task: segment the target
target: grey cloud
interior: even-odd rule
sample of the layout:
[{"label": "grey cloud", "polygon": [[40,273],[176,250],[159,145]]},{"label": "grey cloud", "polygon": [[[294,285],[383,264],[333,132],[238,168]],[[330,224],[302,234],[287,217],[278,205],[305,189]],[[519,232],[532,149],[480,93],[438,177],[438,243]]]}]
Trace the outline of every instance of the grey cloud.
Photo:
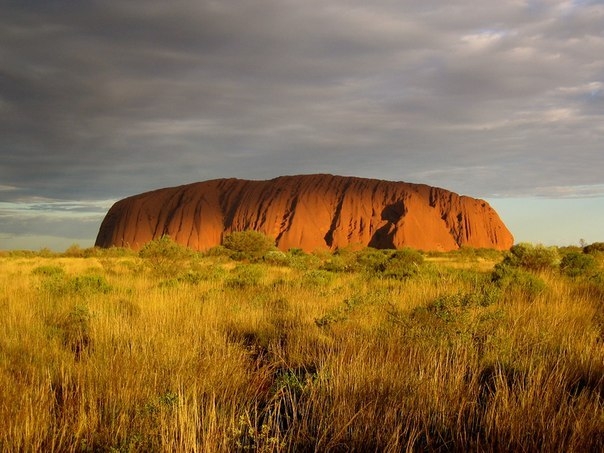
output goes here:
[{"label": "grey cloud", "polygon": [[25,220],[18,218],[0,218],[3,227],[1,234],[6,242],[15,238],[22,236],[52,236],[56,238],[68,238],[72,241],[79,241],[94,242],[102,216],[85,218],[75,221],[69,219],[44,216],[36,216]]},{"label": "grey cloud", "polygon": [[107,201],[78,202],[35,199],[25,199],[15,203],[0,202],[0,248],[4,248],[3,244],[11,244],[6,248],[39,248],[50,244],[38,241],[51,241],[56,249],[61,250],[76,241],[85,246],[90,246],[93,242],[104,214],[112,202]]},{"label": "grey cloud", "polygon": [[13,2],[0,20],[0,143],[2,184],[23,188],[21,193],[2,191],[5,201],[24,194],[67,199],[120,197],[151,188],[225,176],[263,178],[286,174],[323,171],[430,183],[477,196],[536,193],[551,185],[569,187],[602,184],[602,137],[604,56],[601,3],[584,1],[565,8],[562,2],[441,2],[205,1],[147,2]]}]

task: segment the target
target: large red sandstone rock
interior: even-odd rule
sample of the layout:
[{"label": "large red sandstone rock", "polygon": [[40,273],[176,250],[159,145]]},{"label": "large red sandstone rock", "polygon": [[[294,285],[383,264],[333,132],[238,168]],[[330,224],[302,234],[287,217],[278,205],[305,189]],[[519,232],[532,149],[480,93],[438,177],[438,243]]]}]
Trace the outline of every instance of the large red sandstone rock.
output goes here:
[{"label": "large red sandstone rock", "polygon": [[147,242],[167,234],[179,243],[198,250],[204,250],[220,244],[224,235],[234,231],[257,230],[275,238],[279,249],[300,248],[306,251],[341,248],[354,244],[379,248],[396,248],[409,247],[424,250],[448,251],[464,246],[501,249],[509,249],[513,244],[513,237],[494,210],[484,201],[426,185],[327,175],[283,176],[269,181],[254,181],[234,179],[220,179],[152,191],[120,200],[112,206],[102,223],[96,242],[99,247],[119,246],[139,249]]}]

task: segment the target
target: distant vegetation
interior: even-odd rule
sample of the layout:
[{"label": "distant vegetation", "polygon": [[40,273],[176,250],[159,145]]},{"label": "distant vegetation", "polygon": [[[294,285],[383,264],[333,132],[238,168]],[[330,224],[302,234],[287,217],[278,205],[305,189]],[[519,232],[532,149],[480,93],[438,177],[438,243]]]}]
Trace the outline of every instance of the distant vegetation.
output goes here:
[{"label": "distant vegetation", "polygon": [[194,252],[165,237],[147,244],[142,250],[82,248],[75,245],[64,252],[1,252],[0,258],[0,440],[1,451],[206,451],[211,452],[252,451],[604,451],[604,246],[600,243],[578,247],[549,247],[518,243],[508,253],[471,248],[447,253],[425,253],[415,250],[344,249],[333,253],[276,250],[270,237],[244,231],[226,236],[223,245],[203,253]]}]

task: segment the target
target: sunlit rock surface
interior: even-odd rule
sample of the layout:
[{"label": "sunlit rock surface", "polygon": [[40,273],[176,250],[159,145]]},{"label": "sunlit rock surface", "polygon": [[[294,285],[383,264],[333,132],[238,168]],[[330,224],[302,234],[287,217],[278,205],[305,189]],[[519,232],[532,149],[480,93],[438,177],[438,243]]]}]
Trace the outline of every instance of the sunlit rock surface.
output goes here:
[{"label": "sunlit rock surface", "polygon": [[140,249],[146,242],[168,235],[179,243],[198,250],[204,250],[220,244],[224,235],[233,231],[256,230],[274,237],[279,249],[300,248],[308,252],[319,248],[332,250],[350,245],[371,246],[377,248],[399,248],[408,247],[429,251],[449,251],[463,246],[500,249],[507,249],[513,245],[513,237],[494,210],[484,201],[426,185],[320,174],[316,175],[285,176],[266,181],[219,179],[157,190],[125,198],[112,206],[102,223],[95,244],[101,247],[119,246]]}]

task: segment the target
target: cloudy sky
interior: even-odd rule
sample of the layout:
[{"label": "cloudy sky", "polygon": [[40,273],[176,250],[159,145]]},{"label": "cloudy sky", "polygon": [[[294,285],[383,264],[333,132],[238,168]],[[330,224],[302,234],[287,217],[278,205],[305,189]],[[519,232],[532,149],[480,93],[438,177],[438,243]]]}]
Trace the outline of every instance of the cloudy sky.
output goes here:
[{"label": "cloudy sky", "polygon": [[0,249],[51,247],[63,251],[70,243],[92,246],[104,213],[116,199],[156,188],[224,177],[267,179],[286,174],[326,173],[425,183],[490,201],[519,241],[553,244],[604,241],[604,1],[513,0],[498,2],[410,0],[174,0],[169,2],[152,0],[6,0],[0,8]]}]

